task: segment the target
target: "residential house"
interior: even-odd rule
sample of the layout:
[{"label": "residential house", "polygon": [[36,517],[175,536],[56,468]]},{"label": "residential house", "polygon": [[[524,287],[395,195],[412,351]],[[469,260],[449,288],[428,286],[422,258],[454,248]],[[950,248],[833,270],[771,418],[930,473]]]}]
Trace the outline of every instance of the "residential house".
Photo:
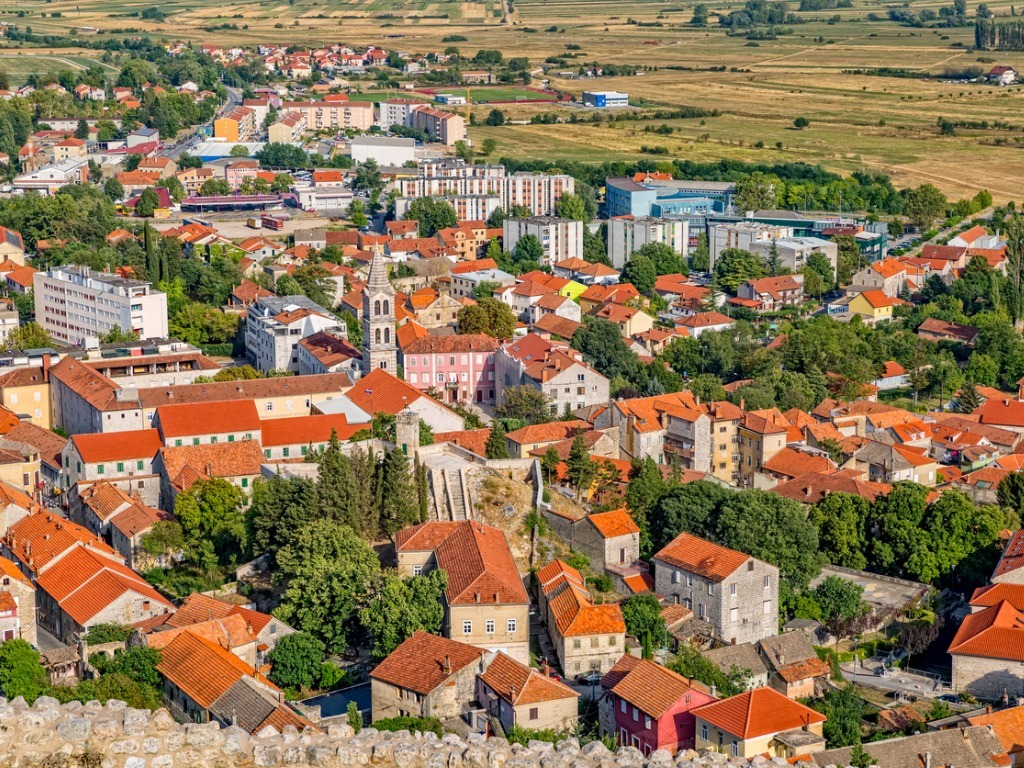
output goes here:
[{"label": "residential house", "polygon": [[350,424],[369,423],[371,415],[383,413],[396,415],[408,408],[437,433],[464,429],[464,418],[445,405],[385,370],[375,368],[359,381],[358,385],[347,390],[342,396],[315,404],[313,412],[327,414],[345,414]]},{"label": "residential house", "polygon": [[338,331],[326,331],[315,333],[301,340],[298,346],[298,375],[302,376],[329,373],[346,373],[352,381],[356,381],[362,373],[362,352],[349,342],[347,338]]},{"label": "residential house", "polygon": [[164,680],[164,702],[174,715],[187,722],[217,722],[224,728],[235,726],[250,734],[257,734],[269,725],[280,732],[290,725],[301,731],[314,726],[284,703],[281,691],[250,665],[216,643],[187,630],[181,633],[161,651],[161,660],[157,667]]},{"label": "residential house", "polygon": [[764,411],[744,411],[737,427],[737,437],[739,445],[739,477],[741,485],[749,487],[754,484],[756,476],[762,473],[764,465],[774,456],[785,448],[792,437],[790,424],[777,409],[768,409]]},{"label": "residential house", "polygon": [[748,642],[721,646],[702,652],[701,656],[716,665],[719,670],[726,674],[741,673],[748,687],[756,687],[767,685],[769,676],[768,669],[763,658],[758,652],[757,644]]},{"label": "residential house", "polygon": [[911,481],[927,486],[937,485],[939,466],[935,459],[929,456],[926,449],[908,445],[886,444],[871,440],[855,452],[844,468],[851,469],[866,470],[869,480],[878,483],[893,484],[900,481]]},{"label": "residential house", "polygon": [[[625,646],[625,626],[620,607],[614,603],[597,605],[592,602],[581,575],[577,571],[561,561],[554,561],[561,573],[543,586],[545,613],[543,617],[555,652],[564,674],[568,676],[606,671],[612,668],[621,655]],[[544,568],[537,576],[544,578]]]},{"label": "residential house", "polygon": [[990,70],[986,76],[987,80],[1001,86],[1005,86],[1014,83],[1017,79],[1017,73],[1012,67],[1004,65],[997,65]]},{"label": "residential house", "polygon": [[788,698],[769,687],[761,687],[701,707],[695,711],[697,733],[694,748],[699,751],[707,750],[742,758],[765,754],[775,757],[790,758],[823,750],[826,743],[821,733],[826,716],[810,708]]},{"label": "residential house", "polygon": [[284,460],[305,456],[310,452],[325,449],[330,441],[333,432],[341,443],[347,442],[358,432],[371,429],[370,422],[349,424],[344,414],[323,415],[319,414],[268,420],[263,424],[261,440],[265,457],[274,460]]},{"label": "residential house", "polygon": [[249,630],[254,633],[258,646],[264,646],[267,652],[272,651],[280,639],[297,631],[271,615],[233,604],[199,593],[193,593],[183,600],[181,605],[166,621],[167,626],[174,628],[185,628],[213,619],[224,619],[230,617],[239,616],[244,619]]},{"label": "residential house", "polygon": [[830,674],[830,668],[825,662],[819,659],[806,634],[802,632],[786,632],[779,635],[759,640],[756,646],[765,662],[770,675],[768,683],[771,687],[791,699],[813,698],[815,694],[815,680],[828,681]]},{"label": "residential house", "polygon": [[975,327],[948,322],[935,318],[928,318],[917,328],[917,335],[922,338],[935,341],[946,341],[962,343],[972,347],[979,330]]},{"label": "residential house", "polygon": [[800,274],[772,277],[749,280],[739,286],[737,293],[739,298],[758,302],[762,311],[777,311],[783,307],[790,306],[799,307],[804,302],[804,276]]},{"label": "residential house", "polygon": [[[980,768],[993,768],[1015,764],[1005,750],[1015,753],[1015,742],[1006,742],[1007,734],[996,725],[988,722],[980,726],[968,725],[977,718],[970,717],[946,726],[946,730],[929,730],[923,733],[877,741],[864,745],[873,765],[883,768],[919,768],[923,763],[930,762],[944,766],[976,766]],[[847,764],[851,760],[852,746],[813,752],[810,757],[819,766]]]},{"label": "residential house", "polygon": [[174,509],[174,501],[178,494],[188,490],[197,480],[219,477],[237,486],[247,493],[251,490],[253,482],[261,475],[261,467],[264,457],[259,443],[254,440],[243,440],[235,442],[160,448],[153,463],[154,470],[159,476],[161,481],[160,508]]},{"label": "residential house", "polygon": [[879,377],[870,383],[882,391],[903,388],[909,386],[909,377],[903,366],[894,361],[888,361],[883,364],[883,369]]},{"label": "residential house", "polygon": [[893,316],[893,308],[898,305],[907,303],[897,298],[891,298],[880,290],[874,289],[861,292],[848,301],[848,312],[860,315],[868,323],[874,323],[891,320]]},{"label": "residential house", "polygon": [[606,320],[616,325],[623,337],[627,339],[633,336],[649,332],[654,328],[654,319],[648,314],[637,308],[609,303],[595,313],[596,317]]},{"label": "residential house", "polygon": [[445,636],[480,648],[507,653],[510,658],[525,663],[529,662],[529,599],[502,530],[473,521],[459,522],[428,522],[397,532],[395,541],[399,572],[406,576],[419,575],[438,567],[448,573],[448,585],[442,598],[445,614],[442,632]]},{"label": "residential house", "polygon": [[553,266],[553,271],[556,276],[574,281],[583,286],[598,284],[610,285],[619,283],[620,272],[604,264],[587,262],[580,258],[571,258],[556,262]]},{"label": "residential house", "polygon": [[157,408],[153,426],[159,433],[163,446],[173,446],[211,444],[247,439],[260,440],[261,422],[253,400],[238,400],[236,401],[164,405]]},{"label": "residential house", "polygon": [[610,688],[602,682],[615,714],[614,733],[619,746],[636,748],[646,756],[659,749],[673,755],[680,750],[693,749],[696,741],[696,719],[694,711],[715,701],[715,697],[703,684],[680,675],[653,661],[645,659],[628,661],[626,657],[614,667]]},{"label": "residential house", "polygon": [[590,423],[579,419],[567,420],[569,421],[551,422],[525,426],[506,434],[510,458],[527,458],[532,451],[544,450],[560,442],[574,438],[577,433],[590,431],[592,427]]},{"label": "residential house", "polygon": [[886,296],[890,298],[897,298],[907,290],[908,266],[904,263],[894,258],[886,258],[871,263],[857,272],[852,276],[850,285],[846,289],[850,295],[872,290],[879,290]]},{"label": "residential house", "polygon": [[259,371],[282,370],[299,371],[299,343],[302,339],[324,331],[340,328],[341,322],[330,312],[304,296],[270,296],[257,298],[256,302],[247,309],[245,326],[246,354]]},{"label": "residential house", "polygon": [[0,557],[0,644],[9,639],[22,639],[35,646],[37,641],[36,628],[36,588],[29,579],[14,562],[4,557]]},{"label": "residential house", "polygon": [[655,555],[653,560],[656,592],[693,611],[695,617],[710,624],[714,638],[727,643],[751,642],[776,635],[778,630],[778,606],[779,573],[776,567],[745,554],[721,546],[687,533],[682,533]]},{"label": "residential house", "polygon": [[506,735],[515,727],[535,730],[552,730],[558,732],[574,729],[578,721],[578,693],[561,682],[512,658],[503,651],[499,651],[483,674],[477,676],[477,699],[487,713],[499,723]]},{"label": "residential house", "polygon": [[735,326],[735,320],[715,311],[699,312],[676,321],[677,327],[685,328],[691,337],[698,338],[703,332],[719,332],[731,329]]},{"label": "residential house", "polygon": [[448,402],[477,403],[494,403],[496,391],[495,378],[495,354],[499,348],[498,342],[485,334],[471,334],[448,336],[426,336],[415,340],[403,350],[403,357],[405,377],[409,384],[423,391],[434,390],[440,393],[443,400]]},{"label": "residential house", "polygon": [[583,314],[592,314],[610,302],[623,305],[640,301],[640,295],[636,288],[630,283],[620,283],[612,285],[597,284],[589,286],[579,297],[580,308]]},{"label": "residential house", "polygon": [[457,326],[457,314],[465,305],[448,294],[438,292],[435,288],[426,287],[409,294],[407,302],[407,307],[421,325],[429,330],[439,328]]},{"label": "residential house", "polygon": [[[972,612],[964,618],[949,647],[949,652],[952,658],[952,682],[954,690],[967,692],[980,698],[996,700],[1006,691],[1018,690],[1024,655],[1016,640],[1024,622],[1024,584],[1006,581],[976,590],[969,601]],[[995,572],[998,576],[1004,564],[1001,560]]]},{"label": "residential house", "polygon": [[1003,552],[990,578],[991,583],[1024,584],[1024,529],[1015,531],[1006,544]]},{"label": "residential house", "polygon": [[80,493],[86,486],[96,481],[105,480],[130,493],[140,494],[147,503],[156,506],[159,498],[158,481],[153,465],[154,458],[163,443],[156,429],[92,434],[86,433],[76,434],[66,442],[61,452],[63,471],[62,488]]},{"label": "residential house", "polygon": [[464,704],[475,699],[477,675],[484,671],[486,652],[479,648],[422,631],[417,631],[404,641],[370,673],[373,721],[395,717],[436,718],[442,721],[461,718]]},{"label": "residential house", "polygon": [[572,541],[573,548],[587,555],[594,570],[600,572],[604,569],[627,569],[639,560],[639,549],[640,531],[626,507],[611,511],[591,514],[582,518],[573,526]]}]

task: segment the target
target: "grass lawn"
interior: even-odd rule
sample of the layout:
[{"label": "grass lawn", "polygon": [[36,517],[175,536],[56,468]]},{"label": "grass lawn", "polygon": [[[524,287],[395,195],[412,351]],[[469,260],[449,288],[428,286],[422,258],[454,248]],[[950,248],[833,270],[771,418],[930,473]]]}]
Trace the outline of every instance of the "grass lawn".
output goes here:
[{"label": "grass lawn", "polygon": [[485,103],[497,101],[538,100],[553,101],[557,100],[554,95],[537,91],[522,87],[508,86],[488,86],[482,85],[469,87],[453,87],[437,86],[435,92],[465,97],[470,96],[473,103]]}]

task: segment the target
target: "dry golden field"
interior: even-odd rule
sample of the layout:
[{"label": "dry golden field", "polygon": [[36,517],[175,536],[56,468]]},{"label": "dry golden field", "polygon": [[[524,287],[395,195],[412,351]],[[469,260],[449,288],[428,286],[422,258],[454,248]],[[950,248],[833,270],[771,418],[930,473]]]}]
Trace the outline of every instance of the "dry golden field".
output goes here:
[{"label": "dry golden field", "polygon": [[[535,65],[578,44],[573,61],[642,65],[652,68],[641,76],[586,80],[558,78],[559,65],[547,74],[553,87],[574,93],[587,89],[621,90],[650,108],[689,105],[718,110],[719,117],[669,121],[671,136],[643,132],[649,122],[619,121],[611,125],[513,125],[470,128],[471,139],[495,138],[499,155],[597,161],[640,157],[813,162],[843,172],[863,169],[889,172],[899,186],[931,181],[956,198],[987,187],[997,199],[1024,199],[1024,88],[943,82],[940,78],[893,78],[852,74],[849,70],[891,66],[939,76],[948,68],[989,68],[996,62],[1024,69],[1024,53],[973,52],[973,28],[917,29],[865,18],[872,12],[885,19],[887,5],[877,0],[854,0],[854,8],[801,14],[808,23],[789,25],[790,34],[756,43],[728,35],[715,23],[703,30],[688,25],[695,1],[650,0],[625,4],[593,0],[517,0],[510,15],[505,1],[353,0],[212,3],[207,0],[173,0],[158,4],[169,16],[161,25],[143,21],[136,15],[156,2],[113,3],[108,0],[55,0],[42,5],[0,0],[0,18],[31,26],[35,32],[62,33],[79,26],[96,27],[112,35],[148,33],[156,37],[248,46],[259,42],[376,44],[413,53],[444,49],[446,35],[465,36],[456,46],[471,54],[480,48],[498,48],[507,56],[527,56]],[[47,51],[37,59],[29,49],[0,51],[0,67],[13,73],[63,68],[61,58],[80,64],[95,53]],[[1007,122],[1002,128],[958,129],[955,136],[939,136],[938,119]],[[514,120],[557,110],[564,118],[575,108],[523,105],[505,109]],[[713,13],[738,8],[740,2],[708,3]],[[667,148],[668,156],[642,154],[642,146]],[[791,122],[800,115],[812,122],[806,130],[795,130]],[[939,9],[944,0],[923,0],[912,7]],[[1009,15],[1010,3],[990,3],[996,13]],[[10,14],[28,9],[26,18],[13,19]],[[478,118],[491,107],[477,106]]]}]

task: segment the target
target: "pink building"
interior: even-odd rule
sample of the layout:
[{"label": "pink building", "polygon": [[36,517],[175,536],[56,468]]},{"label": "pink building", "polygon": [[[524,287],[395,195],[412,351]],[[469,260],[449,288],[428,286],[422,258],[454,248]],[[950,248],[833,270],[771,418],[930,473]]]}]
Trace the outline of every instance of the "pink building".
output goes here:
[{"label": "pink building", "polygon": [[449,336],[425,336],[414,341],[405,348],[403,365],[407,382],[421,391],[434,389],[441,394],[444,402],[460,402],[495,403],[495,353],[498,349],[498,343],[492,338],[483,334]]},{"label": "pink building", "polygon": [[241,185],[244,179],[250,177],[255,177],[259,169],[259,161],[248,159],[246,160],[238,160],[228,165],[225,170],[226,178],[229,185],[233,190],[237,190]]},{"label": "pink building", "polygon": [[683,749],[692,749],[695,743],[696,720],[692,710],[717,700],[701,683],[686,678],[652,661],[639,659],[626,653],[600,682],[606,690],[613,708],[616,739],[620,746],[633,746],[647,756],[657,749],[663,749],[673,754]]}]

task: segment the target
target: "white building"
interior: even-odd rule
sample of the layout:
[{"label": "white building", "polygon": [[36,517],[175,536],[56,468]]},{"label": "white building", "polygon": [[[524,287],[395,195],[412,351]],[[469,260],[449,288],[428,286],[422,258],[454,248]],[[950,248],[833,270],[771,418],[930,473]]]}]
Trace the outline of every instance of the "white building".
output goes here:
[{"label": "white building", "polygon": [[758,244],[763,244],[768,248],[773,241],[785,240],[793,237],[793,228],[755,222],[741,222],[733,224],[724,224],[711,227],[709,235],[710,269],[713,270],[722,251],[728,249],[739,249],[754,252]]},{"label": "white building", "polygon": [[777,252],[780,266],[797,273],[804,268],[812,255],[819,253],[823,255],[828,259],[834,274],[837,267],[838,255],[838,246],[835,242],[815,237],[791,237],[767,242],[759,241],[752,244],[751,251],[760,254],[767,259],[770,253],[773,241]]},{"label": "white building", "polygon": [[628,94],[622,92],[610,91],[584,91],[582,94],[582,101],[584,105],[601,108],[622,107],[629,107],[629,99]]},{"label": "white building", "polygon": [[36,321],[56,340],[66,344],[92,347],[99,343],[99,338],[115,328],[125,331],[134,331],[142,338],[166,338],[168,333],[167,298],[163,292],[153,290],[149,282],[121,277],[115,274],[94,271],[85,266],[67,265],[52,267],[45,272],[37,272],[34,276],[34,297]]},{"label": "white building", "polygon": [[416,143],[414,139],[410,138],[370,136],[356,136],[351,143],[351,156],[354,163],[361,163],[373,158],[380,166],[401,166],[411,162],[415,162],[415,153]]},{"label": "white building", "polygon": [[535,216],[551,216],[555,214],[555,202],[564,194],[574,193],[575,182],[572,176],[561,174],[530,173],[521,171],[504,178],[501,185],[501,204],[505,211],[510,211],[513,206],[521,205],[530,209]]},{"label": "white building", "polygon": [[259,371],[283,370],[299,372],[299,341],[313,335],[341,327],[341,322],[327,310],[304,296],[277,296],[259,297],[255,303],[247,308],[245,331],[246,355]]},{"label": "white building", "polygon": [[649,217],[624,217],[611,217],[608,222],[608,235],[607,252],[613,266],[620,270],[633,253],[649,243],[659,243],[667,245],[676,253],[683,255],[688,254],[689,232],[689,225],[687,221]]},{"label": "white building", "polygon": [[353,194],[347,187],[312,185],[310,186],[296,187],[294,191],[298,197],[300,208],[304,211],[346,213],[353,200]]},{"label": "white building", "polygon": [[60,189],[70,184],[85,183],[88,179],[88,160],[84,158],[70,158],[48,165],[31,172],[17,176],[12,183],[15,192],[37,191],[45,195],[53,195]]},{"label": "white building", "polygon": [[503,223],[503,237],[504,249],[508,252],[513,252],[519,240],[528,235],[536,237],[543,249],[542,265],[551,265],[557,262],[572,258],[582,258],[583,224],[579,221],[551,216],[535,216],[527,219],[506,218]]}]

